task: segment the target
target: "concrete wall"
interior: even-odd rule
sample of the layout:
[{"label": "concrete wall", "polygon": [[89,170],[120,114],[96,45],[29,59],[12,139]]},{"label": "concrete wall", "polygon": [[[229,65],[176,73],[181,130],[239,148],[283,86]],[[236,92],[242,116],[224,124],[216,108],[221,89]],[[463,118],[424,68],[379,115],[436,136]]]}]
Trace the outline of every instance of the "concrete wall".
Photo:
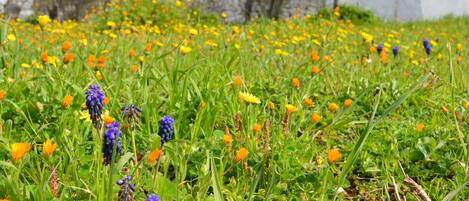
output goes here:
[{"label": "concrete wall", "polygon": [[[376,14],[384,19],[389,20],[410,21],[414,20],[437,19],[451,14],[456,16],[469,15],[469,0],[338,0],[342,3],[359,6],[373,10]],[[328,0],[328,4],[332,5],[332,0]]]}]

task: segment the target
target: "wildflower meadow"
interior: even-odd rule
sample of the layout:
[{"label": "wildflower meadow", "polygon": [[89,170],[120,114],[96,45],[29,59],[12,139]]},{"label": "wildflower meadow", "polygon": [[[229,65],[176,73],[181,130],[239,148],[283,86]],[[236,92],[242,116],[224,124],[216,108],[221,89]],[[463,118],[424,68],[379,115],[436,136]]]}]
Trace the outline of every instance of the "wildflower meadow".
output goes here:
[{"label": "wildflower meadow", "polygon": [[363,23],[344,18],[340,7],[315,15],[285,19],[255,18],[243,24],[223,23],[226,13],[207,13],[187,5],[190,1],[125,0],[113,1],[103,8],[94,8],[83,20],[58,22],[47,15],[39,15],[28,20],[1,18],[0,33],[0,200],[126,200],[168,201],[173,200],[322,200],[469,200],[469,155],[468,151],[469,107],[469,17],[447,17],[439,20],[407,23],[376,21]]}]

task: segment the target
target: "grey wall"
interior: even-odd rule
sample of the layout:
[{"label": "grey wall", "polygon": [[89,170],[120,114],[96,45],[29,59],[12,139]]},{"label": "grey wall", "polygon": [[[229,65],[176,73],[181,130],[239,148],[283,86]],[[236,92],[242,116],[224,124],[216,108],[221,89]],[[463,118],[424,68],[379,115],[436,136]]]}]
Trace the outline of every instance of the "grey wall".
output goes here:
[{"label": "grey wall", "polygon": [[[458,16],[465,15],[469,15],[469,0],[338,0],[342,3],[359,6],[372,10],[384,19],[391,20],[407,21],[429,19],[437,19],[450,14]],[[332,5],[332,0],[328,0],[328,4]]]}]

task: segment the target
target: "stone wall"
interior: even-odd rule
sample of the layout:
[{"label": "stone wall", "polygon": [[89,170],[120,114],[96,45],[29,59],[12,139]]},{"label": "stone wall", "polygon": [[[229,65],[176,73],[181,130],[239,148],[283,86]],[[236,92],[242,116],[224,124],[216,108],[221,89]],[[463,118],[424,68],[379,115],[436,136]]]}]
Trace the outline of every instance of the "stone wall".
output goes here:
[{"label": "stone wall", "polygon": [[313,14],[326,5],[326,0],[193,0],[193,6],[200,7],[205,11],[219,13],[225,12],[227,14],[226,21],[229,22],[244,22],[254,17],[263,16],[271,18],[289,18],[295,16],[301,17],[308,14]]},{"label": "stone wall", "polygon": [[96,6],[102,5],[101,0],[34,0],[0,0],[0,12],[3,13],[10,17],[15,18],[19,17],[20,18],[25,19],[35,14],[46,14],[57,20],[62,21],[68,19],[80,19],[87,14],[91,7]]}]

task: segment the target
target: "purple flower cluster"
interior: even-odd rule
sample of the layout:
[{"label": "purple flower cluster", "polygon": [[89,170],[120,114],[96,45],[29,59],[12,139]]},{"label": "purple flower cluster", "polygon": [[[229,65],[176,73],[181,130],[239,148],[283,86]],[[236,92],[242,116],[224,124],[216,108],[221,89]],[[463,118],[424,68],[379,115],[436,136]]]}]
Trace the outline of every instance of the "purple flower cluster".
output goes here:
[{"label": "purple flower cluster", "polygon": [[132,176],[128,175],[123,179],[117,181],[117,184],[121,186],[121,188],[119,192],[119,200],[125,201],[129,201],[133,200],[133,192],[135,192],[135,188],[133,184],[130,184],[131,179],[132,181]]},{"label": "purple flower cluster", "polygon": [[428,54],[426,55],[430,55],[431,53],[431,47],[430,43],[428,39],[424,39],[423,41],[423,45],[426,53]]},{"label": "purple flower cluster", "polygon": [[121,109],[123,118],[127,118],[128,122],[130,123],[138,121],[140,118],[141,112],[142,112],[141,108],[134,105],[135,104],[131,104],[128,106],[124,107]]},{"label": "purple flower cluster", "polygon": [[155,194],[152,194],[148,196],[146,200],[147,201],[160,201],[160,200],[159,196]]},{"label": "purple flower cluster", "polygon": [[160,120],[159,124],[159,128],[158,135],[160,136],[161,140],[161,146],[163,146],[163,144],[173,139],[174,133],[173,125],[174,123],[174,119],[170,116],[165,116]]},{"label": "purple flower cluster", "polygon": [[100,86],[98,85],[91,85],[88,90],[89,91],[85,92],[86,96],[86,104],[90,117],[91,120],[95,128],[100,129],[101,127],[101,118],[103,106],[104,94],[99,90]]},{"label": "purple flower cluster", "polygon": [[376,49],[378,54],[380,55],[382,52],[384,48],[383,44],[378,44],[377,48]]},{"label": "purple flower cluster", "polygon": [[[112,161],[113,153],[119,153],[121,153],[122,147],[122,142],[121,138],[122,134],[121,130],[119,128],[120,124],[116,122],[112,122],[111,124],[106,125],[106,130],[104,134],[103,146],[102,149],[104,159],[104,163],[105,165],[109,165]],[[116,146],[115,151],[115,152],[114,151],[114,146]],[[117,145],[116,143],[117,140]]]},{"label": "purple flower cluster", "polygon": [[392,51],[395,58],[398,54],[399,52],[399,46],[394,46],[392,50]]}]

